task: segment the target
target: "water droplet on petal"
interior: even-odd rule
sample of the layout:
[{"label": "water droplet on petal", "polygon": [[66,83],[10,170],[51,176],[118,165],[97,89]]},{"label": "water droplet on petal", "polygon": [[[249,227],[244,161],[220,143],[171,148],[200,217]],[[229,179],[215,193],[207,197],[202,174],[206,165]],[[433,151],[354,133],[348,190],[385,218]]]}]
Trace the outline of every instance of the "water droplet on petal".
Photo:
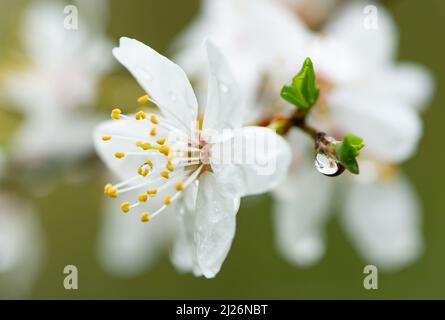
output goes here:
[{"label": "water droplet on petal", "polygon": [[339,170],[339,166],[336,160],[333,159],[329,157],[323,153],[319,153],[316,155],[315,162],[315,166],[319,172],[325,175],[332,176],[330,175],[335,175]]},{"label": "water droplet on petal", "polygon": [[230,92],[229,91],[229,88],[226,84],[222,83],[219,84],[219,85],[221,92],[226,93]]},{"label": "water droplet on petal", "polygon": [[143,69],[138,69],[140,75],[143,79],[147,81],[151,81],[152,79],[152,78],[151,74],[147,71]]}]

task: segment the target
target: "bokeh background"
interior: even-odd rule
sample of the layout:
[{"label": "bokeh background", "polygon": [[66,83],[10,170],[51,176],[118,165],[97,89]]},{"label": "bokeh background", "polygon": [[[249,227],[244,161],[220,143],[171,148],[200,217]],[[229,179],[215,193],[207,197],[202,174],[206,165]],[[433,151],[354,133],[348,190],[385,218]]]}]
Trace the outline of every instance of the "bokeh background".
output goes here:
[{"label": "bokeh background", "polygon": [[[238,215],[237,234],[229,255],[217,277],[210,280],[177,273],[170,263],[166,251],[152,269],[135,278],[125,279],[115,278],[103,271],[98,262],[96,251],[97,236],[101,220],[100,213],[101,197],[105,173],[103,166],[93,157],[83,164],[43,177],[32,177],[56,184],[45,196],[35,197],[19,185],[6,182],[2,186],[26,197],[33,197],[41,220],[46,243],[45,258],[36,283],[29,298],[38,299],[115,299],[119,298],[130,299],[249,299],[370,298],[445,298],[445,231],[445,201],[445,152],[443,147],[445,110],[445,47],[443,43],[445,28],[445,2],[440,0],[395,0],[385,2],[400,29],[399,59],[425,64],[433,73],[436,81],[436,94],[429,108],[423,115],[424,135],[416,156],[403,165],[419,195],[424,210],[422,227],[425,240],[425,253],[413,264],[397,273],[379,273],[379,289],[367,291],[362,286],[364,262],[360,259],[340,228],[336,219],[332,219],[328,227],[328,246],[326,255],[318,265],[307,269],[298,269],[289,264],[277,253],[273,237],[271,210],[272,201],[269,195],[245,199]],[[199,9],[200,0],[177,1],[173,0],[111,0],[110,5],[110,20],[107,33],[117,43],[119,36],[133,37],[168,55],[172,40],[190,21]],[[114,104],[131,104],[142,91],[123,68],[117,67],[102,80],[96,109],[106,117]],[[18,26],[22,12],[28,1],[0,0],[0,11],[7,10],[8,14],[2,14],[0,24],[0,57],[4,58],[19,42]],[[4,143],[20,123],[22,117],[4,105],[0,105],[0,143]],[[63,267],[69,264],[77,265],[79,272],[79,290],[65,290],[63,286]]]}]

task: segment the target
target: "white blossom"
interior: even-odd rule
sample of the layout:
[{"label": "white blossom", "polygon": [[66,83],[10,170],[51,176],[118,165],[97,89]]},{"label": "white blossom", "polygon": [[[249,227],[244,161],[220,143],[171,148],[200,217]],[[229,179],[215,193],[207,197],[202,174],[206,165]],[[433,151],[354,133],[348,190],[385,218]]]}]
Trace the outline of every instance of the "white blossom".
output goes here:
[{"label": "white blossom", "polygon": [[[285,177],[290,159],[290,150],[286,142],[270,129],[258,127],[243,127],[241,94],[227,63],[217,47],[207,40],[206,45],[210,71],[207,102],[203,117],[199,117],[197,100],[189,81],[181,68],[149,47],[133,39],[121,38],[119,47],[114,49],[113,54],[132,74],[148,94],[140,102],[150,100],[157,104],[163,115],[140,111],[133,115],[123,115],[119,108],[112,111],[112,120],[97,127],[94,138],[98,153],[111,170],[125,181],[105,186],[104,192],[113,198],[132,191],[138,191],[138,197],[121,203],[121,208],[124,213],[138,212],[142,223],[168,214],[175,214],[180,226],[172,259],[179,269],[210,278],[217,274],[230,248],[235,232],[236,213],[242,196],[267,192],[279,184]],[[173,213],[164,210],[172,204],[177,205]]]}]

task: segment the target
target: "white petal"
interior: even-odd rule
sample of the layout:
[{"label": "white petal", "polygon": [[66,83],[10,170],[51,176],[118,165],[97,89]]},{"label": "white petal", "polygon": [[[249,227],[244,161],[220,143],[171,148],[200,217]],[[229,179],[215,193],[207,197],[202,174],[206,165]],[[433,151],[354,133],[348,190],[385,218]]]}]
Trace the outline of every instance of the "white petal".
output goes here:
[{"label": "white petal", "polygon": [[363,90],[367,90],[371,94],[380,96],[384,99],[387,97],[392,97],[401,101],[408,106],[420,110],[424,110],[428,105],[432,96],[434,88],[434,81],[430,72],[424,67],[420,65],[412,63],[402,63],[391,67],[387,67],[381,72],[377,73],[369,79],[370,81]]},{"label": "white petal", "polygon": [[420,210],[416,194],[405,178],[388,182],[361,184],[357,183],[349,192],[345,208],[342,217],[342,221],[346,231],[353,241],[361,255],[370,263],[376,265],[384,270],[395,271],[411,263],[418,258],[422,251],[421,221]]},{"label": "white petal", "polygon": [[228,197],[224,187],[213,174],[208,173],[200,179],[196,205],[196,214],[194,240],[195,241],[197,262],[202,274],[207,278],[214,278],[219,271],[227,255],[232,243],[235,234],[236,214],[239,208],[239,198]]},{"label": "white petal", "polygon": [[403,161],[410,157],[415,151],[422,132],[422,124],[420,118],[415,110],[404,104],[401,101],[392,99],[384,100],[375,99],[375,97],[346,89],[336,90],[329,98],[332,109],[332,116],[334,120],[345,133],[351,133],[363,137],[366,145],[364,151],[369,152],[374,156],[387,161],[394,162],[398,162]]},{"label": "white petal", "polygon": [[171,261],[179,272],[192,272],[197,276],[203,275],[202,274],[196,260],[196,254],[194,238],[196,211],[195,213],[196,204],[196,200],[198,188],[197,183],[192,183],[184,192],[183,196],[175,204],[175,209],[178,214],[177,217],[179,224],[179,228],[177,236],[171,255]]},{"label": "white petal", "polygon": [[207,103],[204,115],[203,126],[203,130],[210,129],[214,130],[229,129],[233,129],[241,127],[244,119],[244,109],[242,103],[240,91],[232,72],[225,58],[218,47],[215,46],[211,41],[207,40],[206,44],[210,70],[209,78]]},{"label": "white petal", "polygon": [[313,142],[306,136],[299,132],[292,131],[290,135],[290,141],[297,151],[287,179],[273,193],[276,202],[274,213],[275,236],[279,250],[288,261],[298,266],[309,266],[318,262],[322,257],[325,251],[325,229],[328,219],[332,213],[331,204],[333,188],[333,178],[326,177],[317,172],[314,166],[312,157],[307,157],[307,152],[311,152]]},{"label": "white petal", "polygon": [[[141,223],[139,214],[130,211],[128,214],[123,214],[119,207],[120,201],[134,201],[139,194],[134,192],[130,192],[120,197],[119,202],[114,201],[108,198],[104,200],[103,207],[103,214],[98,246],[98,253],[100,262],[105,269],[107,271],[114,275],[124,277],[133,277],[142,273],[156,262],[162,251],[172,239],[175,233],[176,221],[172,211],[168,209],[158,216],[147,223]],[[148,201],[152,201],[162,202],[162,199],[155,197]],[[158,204],[159,208],[162,204]]]},{"label": "white petal", "polygon": [[192,127],[194,129],[197,117],[197,101],[189,80],[182,69],[171,61],[144,44],[136,40],[123,37],[120,40],[120,46],[112,51],[114,56],[129,70],[139,83],[146,91],[157,103],[159,107],[166,117],[188,133]]},{"label": "white petal", "polygon": [[230,180],[235,189],[232,191],[240,196],[258,194],[270,191],[283,181],[286,176],[291,159],[291,153],[289,145],[285,140],[270,129],[262,127],[246,127],[234,131],[232,137],[214,145],[211,151],[211,166],[218,175],[220,179]]},{"label": "white petal", "polygon": [[43,257],[44,259],[44,243],[40,223],[37,214],[29,204],[24,201],[6,193],[0,193],[0,297],[5,298],[22,298],[28,296],[31,292],[41,268]]},{"label": "white petal", "polygon": [[[312,39],[307,48],[306,54],[310,57],[313,62],[315,70],[318,76],[329,81],[337,86],[342,84],[360,81],[365,73],[368,77],[368,62],[358,55],[356,51],[352,49],[339,39],[332,37],[328,37],[320,35],[312,38]],[[303,60],[299,63],[302,64]]]},{"label": "white petal", "polygon": [[348,45],[351,49],[355,50],[367,61],[369,69],[389,63],[395,56],[398,40],[398,35],[396,27],[392,19],[384,7],[373,4],[377,10],[377,29],[367,28],[367,22],[374,17],[373,13],[364,10],[371,8],[367,2],[361,1],[352,1],[347,4],[333,17],[324,30],[327,35],[343,42]]},{"label": "white petal", "polygon": [[329,14],[334,10],[336,5],[338,4],[338,0],[277,0],[285,4],[290,7],[290,10],[295,10],[301,16],[310,24],[318,25],[320,22],[324,21]]}]

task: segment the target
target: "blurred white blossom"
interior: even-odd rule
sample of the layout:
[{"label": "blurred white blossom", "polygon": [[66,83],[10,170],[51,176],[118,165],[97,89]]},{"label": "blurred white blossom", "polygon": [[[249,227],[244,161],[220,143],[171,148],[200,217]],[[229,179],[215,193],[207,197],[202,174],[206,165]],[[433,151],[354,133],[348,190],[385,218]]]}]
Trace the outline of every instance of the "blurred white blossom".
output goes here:
[{"label": "blurred white blossom", "polygon": [[[79,30],[68,30],[64,28],[64,7],[61,1],[34,1],[29,5],[24,16],[21,32],[25,63],[18,70],[9,70],[2,80],[4,85],[3,97],[9,100],[20,112],[24,113],[24,123],[18,131],[12,144],[12,152],[17,160],[31,164],[41,163],[49,159],[77,159],[93,148],[90,137],[95,122],[95,117],[90,114],[95,100],[100,77],[110,69],[112,60],[109,52],[111,45],[97,24],[99,20],[85,21],[83,4],[89,4],[85,1],[79,1]],[[89,5],[85,10],[94,15]],[[103,12],[96,12],[99,18]]]},{"label": "blurred white blossom", "polygon": [[335,12],[335,7],[339,4],[340,0],[273,0],[280,2],[288,7],[292,11],[307,23],[308,25],[316,27],[327,19],[334,10]]},{"label": "blurred white blossom", "polygon": [[11,194],[1,191],[0,196],[0,297],[7,298],[23,298],[29,296],[38,276],[42,263],[44,252],[44,243],[42,237],[42,232],[40,222],[37,214],[32,207],[30,203],[25,202]]}]

